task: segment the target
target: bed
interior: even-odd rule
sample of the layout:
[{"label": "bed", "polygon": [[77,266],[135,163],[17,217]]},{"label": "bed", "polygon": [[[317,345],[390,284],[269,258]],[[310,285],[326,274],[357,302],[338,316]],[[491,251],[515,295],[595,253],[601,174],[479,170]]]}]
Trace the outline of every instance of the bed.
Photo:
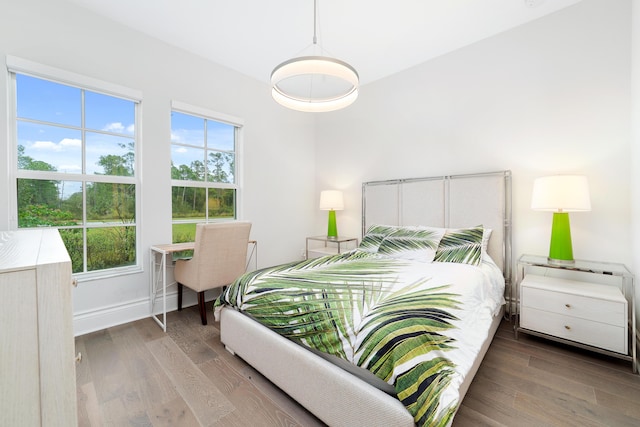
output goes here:
[{"label": "bed", "polygon": [[505,298],[510,301],[511,279],[511,175],[509,171],[487,173],[365,182],[362,187],[362,241],[358,249],[344,253],[260,270],[245,274],[224,292],[216,302],[216,316],[221,322],[221,340],[229,351],[239,356],[324,422],[333,426],[383,425],[388,426],[449,425],[458,408],[502,318]]}]

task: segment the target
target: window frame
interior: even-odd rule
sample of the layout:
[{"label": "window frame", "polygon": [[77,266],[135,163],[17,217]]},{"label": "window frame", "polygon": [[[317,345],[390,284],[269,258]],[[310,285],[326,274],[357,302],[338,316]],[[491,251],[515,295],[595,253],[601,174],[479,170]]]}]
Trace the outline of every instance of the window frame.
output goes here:
[{"label": "window frame", "polygon": [[[180,101],[172,100],[171,105],[171,113],[176,112],[226,124],[234,126],[234,178],[235,183],[228,183],[205,181],[178,180],[171,178],[171,188],[178,186],[185,186],[208,189],[212,188],[217,189],[231,189],[235,190],[235,213],[234,218],[228,219],[209,219],[209,213],[207,206],[204,220],[192,221],[194,220],[174,220],[173,215],[173,206],[170,207],[172,212],[171,219],[172,236],[174,224],[187,224],[203,222],[224,222],[236,220],[242,217],[243,147],[244,120],[227,114],[221,113],[201,107],[191,105]],[[191,148],[200,148],[206,151],[208,146],[198,147],[182,144],[175,144],[170,135],[169,139],[171,154],[169,154],[173,163],[173,155],[172,150],[174,146],[183,146]],[[173,130],[171,124],[169,129]]]},{"label": "window frame", "polygon": [[[9,225],[11,230],[18,230],[18,202],[17,185],[18,179],[44,179],[60,181],[64,180],[82,182],[84,188],[88,182],[100,183],[129,184],[135,185],[135,221],[130,224],[111,223],[104,226],[136,226],[136,261],[133,265],[72,273],[80,281],[85,281],[143,272],[142,228],[141,215],[142,211],[141,160],[141,138],[142,92],[122,86],[68,71],[8,55],[6,61],[9,86],[8,97],[10,101],[8,110],[9,142],[7,151],[9,180]],[[22,170],[18,169],[17,130],[17,96],[16,73],[93,92],[123,99],[134,103],[134,121],[135,131],[131,138],[134,142],[135,163],[133,177],[113,175],[93,175],[85,173],[75,173]],[[55,228],[85,229],[83,241],[83,258],[86,262],[86,231],[94,228],[86,221],[86,191],[83,190],[83,224],[79,227],[50,227]],[[83,148],[83,163],[86,161]]]}]

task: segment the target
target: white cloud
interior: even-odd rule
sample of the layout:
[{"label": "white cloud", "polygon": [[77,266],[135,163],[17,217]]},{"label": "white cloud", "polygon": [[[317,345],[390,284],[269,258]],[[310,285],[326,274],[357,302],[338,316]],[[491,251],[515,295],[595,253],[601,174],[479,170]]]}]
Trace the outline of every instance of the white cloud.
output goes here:
[{"label": "white cloud", "polygon": [[171,132],[170,139],[173,142],[175,142],[179,143],[183,142],[181,136],[173,132]]},{"label": "white cloud", "polygon": [[123,132],[125,128],[121,122],[114,122],[106,125],[102,130],[104,131],[108,131],[121,133]]},{"label": "white cloud", "polygon": [[131,125],[127,126],[126,130],[127,130],[128,133],[134,133],[135,127],[132,123]]},{"label": "white cloud", "polygon": [[81,139],[65,138],[58,143],[55,143],[51,141],[36,141],[32,144],[31,148],[38,150],[59,152],[64,150],[66,148],[75,148],[81,146]]},{"label": "white cloud", "polygon": [[56,151],[60,151],[61,147],[57,144],[51,141],[35,141],[32,146],[33,149],[39,150]]},{"label": "white cloud", "polygon": [[81,147],[81,139],[65,138],[60,141],[60,145],[64,147]]},{"label": "white cloud", "polygon": [[186,153],[188,150],[184,147],[178,147],[173,150],[177,153]]}]

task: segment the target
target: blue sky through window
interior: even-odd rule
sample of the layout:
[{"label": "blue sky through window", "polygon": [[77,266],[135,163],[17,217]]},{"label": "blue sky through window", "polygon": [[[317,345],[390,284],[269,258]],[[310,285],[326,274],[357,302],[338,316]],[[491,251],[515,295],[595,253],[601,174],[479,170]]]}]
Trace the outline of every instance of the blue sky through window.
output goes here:
[{"label": "blue sky through window", "polygon": [[[16,78],[17,91],[18,145],[24,147],[24,155],[51,165],[59,172],[68,173],[82,173],[82,90],[77,88],[17,73]],[[86,90],[84,91],[85,133],[86,174],[104,173],[104,169],[98,163],[101,156],[108,155],[122,155],[128,152],[133,140],[135,120],[135,102]]]},{"label": "blue sky through window", "polygon": [[[123,156],[131,150],[135,128],[135,103],[128,100],[21,74],[16,74],[17,96],[17,143],[24,148],[24,155],[52,166],[59,172],[76,174],[102,174],[106,171],[99,163],[101,158],[108,155]],[[182,145],[172,145],[172,159],[175,166],[184,165],[190,168],[197,160],[213,169],[222,162],[231,182],[234,182],[233,162],[235,147],[235,125],[173,111],[171,118],[171,141]],[[219,156],[219,152],[229,153],[221,160],[212,156]],[[85,162],[83,171],[83,148]]]},{"label": "blue sky through window", "polygon": [[[178,168],[185,166],[191,168],[194,162],[206,163],[210,169],[210,173],[216,167],[212,161],[211,156],[222,151],[229,153],[224,159],[222,169],[226,171],[228,177],[226,182],[235,182],[233,166],[229,161],[233,158],[233,152],[235,148],[235,126],[228,124],[188,114],[173,111],[171,117],[171,143],[185,145],[172,145],[172,161],[174,166]],[[204,174],[194,174],[191,179],[204,180]]]}]

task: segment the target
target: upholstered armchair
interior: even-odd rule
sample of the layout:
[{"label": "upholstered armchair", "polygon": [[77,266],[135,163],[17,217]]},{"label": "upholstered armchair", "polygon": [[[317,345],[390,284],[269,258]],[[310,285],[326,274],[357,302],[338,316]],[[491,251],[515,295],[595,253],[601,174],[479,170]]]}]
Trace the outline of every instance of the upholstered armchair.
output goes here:
[{"label": "upholstered armchair", "polygon": [[236,221],[230,222],[203,224],[197,224],[193,257],[188,260],[177,260],[174,272],[176,281],[178,285],[178,310],[182,310],[182,297],[183,285],[198,293],[198,301],[202,324],[207,325],[207,318],[205,304],[205,291],[211,289],[228,285],[245,272],[248,242],[251,226],[251,222]]}]

